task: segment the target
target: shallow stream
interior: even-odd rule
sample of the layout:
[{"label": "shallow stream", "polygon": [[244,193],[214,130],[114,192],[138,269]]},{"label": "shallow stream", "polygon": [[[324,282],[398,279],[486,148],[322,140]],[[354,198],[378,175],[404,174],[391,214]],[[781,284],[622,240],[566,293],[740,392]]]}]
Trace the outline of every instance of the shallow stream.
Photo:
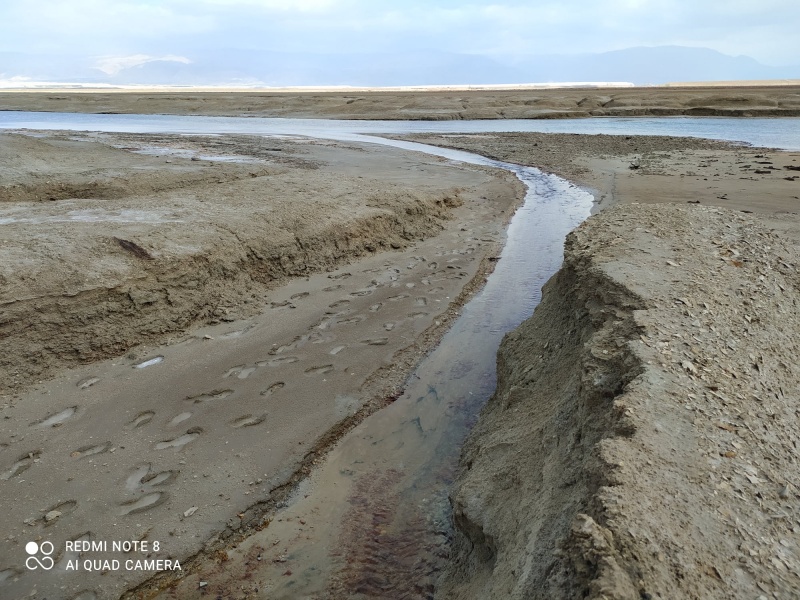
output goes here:
[{"label": "shallow stream", "polygon": [[[454,476],[462,440],[495,387],[496,352],[503,335],[530,316],[540,297],[541,287],[561,264],[564,236],[589,215],[593,199],[589,193],[557,177],[529,168],[490,160],[475,154],[366,136],[370,133],[529,131],[592,133],[691,135],[800,149],[800,119],[590,119],[557,121],[361,122],[275,119],[122,115],[97,115],[0,112],[0,129],[61,129],[147,133],[296,135],[384,144],[433,154],[452,160],[508,169],[529,187],[525,202],[510,222],[505,248],[485,286],[467,305],[435,351],[424,360],[410,377],[404,394],[395,403],[370,417],[345,437],[267,529],[256,534],[231,553],[231,560],[217,583],[211,579],[206,583],[212,591],[215,584],[241,586],[253,557],[277,545],[281,550],[282,561],[265,561],[255,574],[271,598],[294,598],[327,593],[340,597],[360,594],[373,597],[429,598],[438,572],[446,559],[451,530],[447,494]],[[296,522],[304,524],[304,535],[296,535]],[[197,581],[187,582],[196,591]]]},{"label": "shallow stream", "polygon": [[[271,598],[340,597],[429,598],[447,555],[452,532],[448,492],[454,477],[462,441],[495,387],[496,353],[503,335],[528,317],[540,299],[541,286],[561,265],[564,236],[588,216],[594,199],[589,193],[561,179],[527,167],[501,163],[465,153],[433,148],[429,150],[449,158],[510,169],[528,186],[527,198],[510,223],[506,245],[484,288],[464,307],[461,314],[439,345],[410,376],[404,393],[394,404],[370,416],[342,440],[271,525],[232,552],[222,575],[201,574],[182,593],[190,593],[205,576],[210,590],[239,588],[242,581],[259,580]],[[252,559],[263,554],[268,560],[262,564]]]}]

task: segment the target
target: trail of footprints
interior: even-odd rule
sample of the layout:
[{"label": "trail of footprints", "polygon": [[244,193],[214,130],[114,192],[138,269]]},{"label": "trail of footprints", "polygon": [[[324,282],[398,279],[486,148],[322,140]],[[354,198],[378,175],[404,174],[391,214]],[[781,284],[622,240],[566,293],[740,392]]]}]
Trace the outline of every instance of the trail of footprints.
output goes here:
[{"label": "trail of footprints", "polygon": [[[302,361],[301,355],[288,353],[295,352],[307,344],[332,343],[336,338],[325,331],[331,327],[354,325],[368,318],[363,314],[352,315],[345,311],[328,313],[330,318],[320,322],[307,333],[269,351],[271,358],[249,365],[236,365],[221,375],[223,379],[246,379],[262,368],[276,368]],[[179,471],[158,471],[150,463],[134,468],[125,480],[124,489],[128,497],[119,503],[120,516],[125,516],[150,510],[164,503],[168,497],[167,489],[178,477]],[[179,427],[194,416],[196,411],[211,403],[224,401],[236,393],[233,389],[225,388],[185,397],[184,402],[189,410],[182,410],[165,423],[165,431]],[[200,438],[205,431],[200,427],[191,427],[183,433],[154,443],[152,447],[155,452],[179,451]],[[437,261],[426,263],[431,275],[421,280],[423,285],[430,286],[432,281],[467,276],[466,272],[456,264],[461,258],[448,259],[446,269],[440,269]],[[10,480],[30,469],[39,458],[42,450],[33,450],[21,456],[0,474],[0,480]],[[79,406],[70,406],[30,424],[33,428],[44,429],[61,427],[79,412]],[[346,309],[354,299],[370,296],[383,285],[374,279],[372,285],[354,292],[329,304],[330,309]],[[70,500],[52,506],[40,520],[44,526],[76,510],[77,502]],[[82,459],[105,453],[114,448],[111,441],[78,447],[69,455],[75,459]],[[265,422],[269,416],[265,414],[244,414],[227,422],[230,427],[238,429],[256,426]],[[122,427],[129,432],[149,425],[156,416],[156,411],[148,410],[138,414]],[[372,269],[368,272],[383,274],[390,287],[401,287],[399,280],[402,270],[388,265],[383,269]],[[412,299],[409,293],[397,293],[373,304],[368,309],[370,313],[378,313],[387,303],[397,303]],[[309,377],[323,376],[335,370],[334,364],[311,365],[302,371]],[[267,398],[280,392],[287,386],[284,381],[276,381],[261,391],[260,396]],[[310,296],[307,291],[292,295],[288,301],[271,303],[273,308],[294,307],[294,302]],[[101,382],[101,377],[89,376],[75,383],[80,390],[87,390]],[[380,346],[388,344],[389,337],[370,337],[359,341],[364,346]],[[163,362],[164,357],[159,355],[131,365],[138,370]],[[413,298],[414,308],[425,308],[428,304],[428,296],[418,295]],[[427,260],[418,256],[404,268],[411,272]],[[221,335],[221,340],[237,337],[247,332],[250,326],[243,329]],[[336,345],[327,352],[334,357],[346,349],[347,345]],[[399,323],[388,322],[383,324],[384,330],[391,333]],[[333,281],[351,277],[350,272],[329,276]],[[325,288],[324,292],[334,292],[342,289],[344,285],[336,284]],[[442,294],[444,287],[428,288],[428,295]],[[407,316],[412,319],[428,314],[417,310]],[[7,574],[7,570],[0,572],[0,580]]]}]

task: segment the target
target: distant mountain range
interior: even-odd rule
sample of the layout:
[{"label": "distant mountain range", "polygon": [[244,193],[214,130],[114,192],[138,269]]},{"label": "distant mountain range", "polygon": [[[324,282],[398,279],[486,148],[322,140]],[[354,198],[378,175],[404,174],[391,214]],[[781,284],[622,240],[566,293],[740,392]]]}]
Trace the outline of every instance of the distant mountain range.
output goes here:
[{"label": "distant mountain range", "polygon": [[234,49],[210,50],[180,55],[115,57],[47,56],[18,53],[0,53],[0,80],[5,86],[13,78],[21,84],[27,81],[65,82],[120,85],[142,84],[165,85],[264,85],[269,86],[332,85],[370,86],[490,84],[567,82],[629,82],[641,85],[673,82],[775,79],[800,79],[800,66],[782,67],[767,66],[747,56],[730,56],[710,49],[674,46],[632,48],[596,54],[492,56],[419,51],[393,54],[306,54]]}]

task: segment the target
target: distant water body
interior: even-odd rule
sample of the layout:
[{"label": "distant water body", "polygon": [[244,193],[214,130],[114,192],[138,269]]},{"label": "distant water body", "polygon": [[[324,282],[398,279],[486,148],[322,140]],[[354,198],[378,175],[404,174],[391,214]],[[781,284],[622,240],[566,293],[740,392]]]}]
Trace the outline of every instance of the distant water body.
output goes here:
[{"label": "distant water body", "polygon": [[0,129],[73,130],[136,133],[292,135],[343,140],[363,140],[362,135],[390,134],[437,133],[448,134],[465,133],[524,132],[629,135],[662,135],[706,138],[746,143],[755,146],[800,150],[800,118],[746,118],[698,117],[622,118],[611,117],[549,120],[468,120],[442,121],[351,121],[345,120],[191,116],[60,113],[0,111]]}]

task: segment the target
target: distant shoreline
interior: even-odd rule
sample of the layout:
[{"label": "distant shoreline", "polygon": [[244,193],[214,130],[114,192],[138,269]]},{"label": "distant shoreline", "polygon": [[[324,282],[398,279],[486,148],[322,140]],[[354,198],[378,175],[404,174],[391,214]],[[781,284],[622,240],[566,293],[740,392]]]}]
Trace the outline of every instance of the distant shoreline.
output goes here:
[{"label": "distant shoreline", "polygon": [[537,87],[537,83],[526,87],[484,87],[376,88],[365,91],[359,88],[275,88],[253,89],[220,88],[136,89],[43,89],[14,91],[0,90],[0,110],[17,111],[128,114],[158,114],[245,117],[365,120],[446,120],[545,119],[604,117],[720,116],[725,117],[800,117],[800,82],[778,86],[771,82],[765,85],[722,86],[697,84],[685,87]]},{"label": "distant shoreline", "polygon": [[354,86],[344,85],[322,86],[248,86],[226,85],[163,85],[133,84],[127,85],[39,82],[30,82],[26,85],[19,86],[7,85],[0,81],[0,93],[49,93],[58,92],[81,93],[166,93],[185,92],[208,93],[245,93],[260,92],[293,93],[357,92],[361,93],[378,92],[411,92],[484,91],[564,90],[573,89],[642,89],[646,90],[670,88],[747,88],[800,86],[800,79],[779,79],[775,80],[758,80],[679,82],[643,86],[628,82],[550,82],[499,84],[410,85],[406,86]]}]

